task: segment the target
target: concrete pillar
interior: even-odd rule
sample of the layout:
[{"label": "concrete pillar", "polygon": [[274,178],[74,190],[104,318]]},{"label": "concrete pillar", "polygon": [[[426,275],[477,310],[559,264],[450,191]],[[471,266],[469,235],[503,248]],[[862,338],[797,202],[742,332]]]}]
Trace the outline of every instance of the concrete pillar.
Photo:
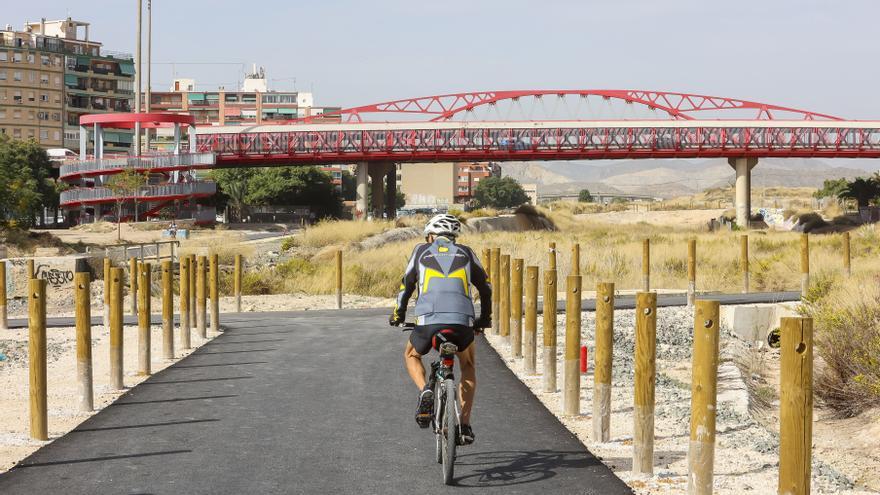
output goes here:
[{"label": "concrete pillar", "polygon": [[384,173],[387,165],[383,163],[372,163],[369,168],[369,172],[371,183],[371,211],[374,220],[378,220],[383,218],[384,206],[384,191],[383,185]]},{"label": "concrete pillar", "polygon": [[88,127],[81,125],[79,127],[80,131],[79,136],[79,143],[80,147],[79,154],[79,159],[85,161],[87,156],[88,138]]},{"label": "concrete pillar", "polygon": [[392,219],[396,218],[397,171],[396,164],[392,163],[387,164],[387,169],[385,177],[385,185],[386,191],[385,206],[386,216],[388,219]]},{"label": "concrete pillar", "polygon": [[197,149],[197,143],[196,128],[194,125],[190,125],[188,130],[189,146],[189,153],[196,153]]},{"label": "concrete pillar", "polygon": [[736,223],[740,228],[749,229],[749,224],[751,205],[751,169],[757,165],[757,158],[744,158],[729,158],[728,162],[734,169],[736,173],[735,190]]},{"label": "concrete pillar", "polygon": [[94,150],[95,158],[99,160],[103,158],[104,140],[104,132],[103,128],[99,125],[95,123],[95,131],[94,142],[95,140]]},{"label": "concrete pillar", "polygon": [[174,155],[179,155],[180,151],[181,143],[181,127],[179,123],[174,123],[174,128],[173,126],[174,131],[173,152]]},{"label": "concrete pillar", "polygon": [[356,175],[356,200],[355,219],[360,220],[366,220],[368,207],[367,202],[368,170],[368,166],[367,162],[362,162],[357,164]]}]

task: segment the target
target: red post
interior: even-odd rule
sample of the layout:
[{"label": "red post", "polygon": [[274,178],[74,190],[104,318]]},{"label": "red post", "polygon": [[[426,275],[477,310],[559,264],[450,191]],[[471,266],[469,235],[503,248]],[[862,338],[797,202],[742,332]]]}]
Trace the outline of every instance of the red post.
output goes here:
[{"label": "red post", "polygon": [[586,346],[582,346],[580,350],[580,371],[583,375],[587,373],[588,364],[588,351]]}]

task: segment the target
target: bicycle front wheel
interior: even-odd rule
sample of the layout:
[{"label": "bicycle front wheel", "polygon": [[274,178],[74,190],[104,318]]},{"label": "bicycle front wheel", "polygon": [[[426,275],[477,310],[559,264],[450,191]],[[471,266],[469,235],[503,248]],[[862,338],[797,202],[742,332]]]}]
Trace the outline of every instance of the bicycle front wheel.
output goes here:
[{"label": "bicycle front wheel", "polygon": [[443,413],[442,436],[443,443],[442,454],[443,477],[445,485],[451,485],[453,481],[454,471],[454,463],[456,454],[458,427],[458,420],[456,406],[456,388],[453,380],[445,380],[443,383],[445,398],[445,410]]}]

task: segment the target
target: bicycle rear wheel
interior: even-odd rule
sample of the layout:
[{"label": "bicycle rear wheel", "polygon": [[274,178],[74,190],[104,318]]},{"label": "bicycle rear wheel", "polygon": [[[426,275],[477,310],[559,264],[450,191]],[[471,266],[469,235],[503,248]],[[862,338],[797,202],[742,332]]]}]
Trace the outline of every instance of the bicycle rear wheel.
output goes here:
[{"label": "bicycle rear wheel", "polygon": [[442,426],[443,409],[445,402],[445,398],[442,392],[442,386],[438,388],[435,384],[434,389],[434,408],[432,422],[435,434],[435,456],[438,464],[442,464],[443,455]]},{"label": "bicycle rear wheel", "polygon": [[445,395],[445,410],[443,411],[442,430],[442,460],[444,484],[451,485],[453,481],[457,442],[458,422],[456,407],[456,393],[454,381],[450,379],[443,382],[443,391]]}]

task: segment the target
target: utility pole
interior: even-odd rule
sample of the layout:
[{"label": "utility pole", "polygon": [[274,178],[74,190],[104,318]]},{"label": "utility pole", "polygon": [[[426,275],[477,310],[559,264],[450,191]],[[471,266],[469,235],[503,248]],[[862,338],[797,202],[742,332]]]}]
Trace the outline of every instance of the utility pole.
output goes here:
[{"label": "utility pole", "polygon": [[[141,69],[141,51],[142,29],[142,0],[135,0],[137,5],[136,26],[136,41],[135,64],[135,113],[141,113],[142,98]],[[135,146],[135,156],[141,156],[141,123],[136,121],[135,128],[134,140]]]},{"label": "utility pole", "polygon": [[[152,0],[147,0],[147,45],[146,68],[146,98],[145,105],[147,114],[151,112],[151,46],[152,24]],[[145,133],[146,145],[146,151],[150,151],[151,141],[151,129],[146,129]]]}]

